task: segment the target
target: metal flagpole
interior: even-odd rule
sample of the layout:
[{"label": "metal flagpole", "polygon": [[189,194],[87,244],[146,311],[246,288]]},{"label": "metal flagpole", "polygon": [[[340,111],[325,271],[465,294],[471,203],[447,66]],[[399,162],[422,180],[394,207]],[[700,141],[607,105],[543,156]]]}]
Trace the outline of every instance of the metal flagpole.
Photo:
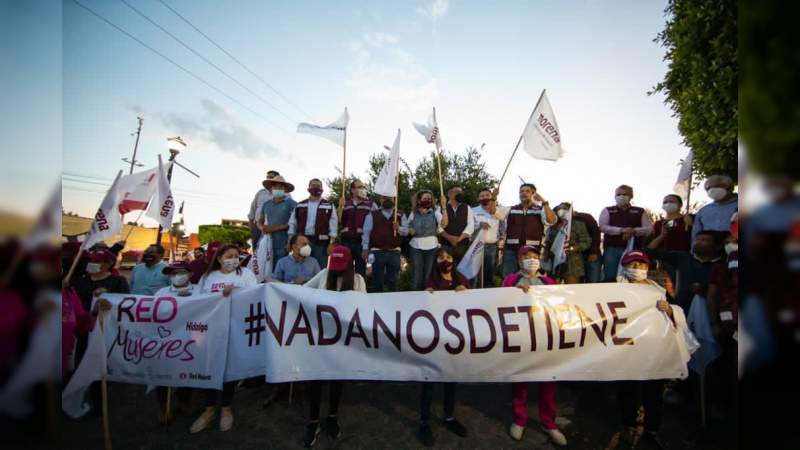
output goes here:
[{"label": "metal flagpole", "polygon": [[[343,155],[342,178],[342,198],[346,198],[346,183],[347,179],[346,170],[346,155],[347,133],[347,125],[344,129],[343,148]],[[347,115],[347,109],[345,106],[345,115]]]},{"label": "metal flagpole", "polygon": [[436,149],[437,161],[438,173],[440,184],[440,197],[444,199],[443,186],[443,180],[441,166],[441,157],[440,140],[438,135],[439,131],[438,126],[438,122],[436,118],[436,111],[434,106],[433,109],[433,119],[435,126],[435,130],[436,136],[434,137],[434,141]]},{"label": "metal flagpole", "polygon": [[[399,168],[400,164],[399,157],[399,149],[398,147],[397,161],[395,162],[397,169],[395,175],[395,184],[396,190],[394,210],[394,224],[397,224],[398,203],[399,195]],[[393,229],[393,236],[396,237],[397,233],[397,229]],[[400,129],[398,129],[398,134],[400,133]]]},{"label": "metal flagpole", "polygon": [[525,127],[517,142],[517,143],[498,183],[498,188],[502,183],[504,179],[512,161],[523,139],[525,130],[533,117],[534,113],[538,107],[547,89],[543,89],[543,90],[533,109],[529,118],[526,122]]}]

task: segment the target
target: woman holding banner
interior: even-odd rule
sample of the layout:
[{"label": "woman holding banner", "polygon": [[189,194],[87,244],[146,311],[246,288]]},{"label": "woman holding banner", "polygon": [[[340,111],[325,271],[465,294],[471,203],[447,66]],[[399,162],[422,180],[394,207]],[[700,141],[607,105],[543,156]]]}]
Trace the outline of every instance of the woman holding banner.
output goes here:
[{"label": "woman holding banner", "polygon": [[[447,215],[442,215],[440,211],[436,209],[433,199],[433,194],[430,190],[424,189],[417,192],[412,199],[412,211],[404,220],[403,226],[398,230],[401,235],[412,237],[409,243],[409,254],[412,266],[412,271],[411,291],[417,291],[422,290],[425,281],[431,273],[439,244],[437,236],[441,233],[448,223]],[[442,205],[446,204],[442,198]]]},{"label": "woman holding banner", "polygon": [[[254,273],[248,269],[240,266],[239,251],[237,245],[225,244],[218,248],[210,265],[198,284],[200,293],[221,292],[224,299],[229,298],[233,290],[258,284]],[[224,382],[221,398],[220,420],[219,425],[221,432],[231,430],[234,420],[231,406],[236,385],[236,381]],[[215,414],[215,407],[219,396],[217,391],[213,389],[204,390],[206,397],[204,412],[192,424],[189,431],[193,434],[204,430],[213,421]]]},{"label": "woman holding banner", "polygon": [[[336,245],[330,254],[328,267],[322,270],[302,286],[306,287],[336,291],[354,291],[366,293],[366,283],[363,277],[355,272],[353,257],[350,248],[342,245]],[[303,441],[306,447],[312,447],[316,442],[321,429],[319,421],[323,381],[310,381],[309,386],[309,422],[307,426]],[[343,387],[343,382],[338,380],[330,380],[329,385],[330,394],[328,415],[326,419],[326,431],[329,439],[336,440],[342,435],[338,422],[338,409]]]},{"label": "woman holding banner", "polygon": [[[449,247],[440,247],[435,254],[436,263],[426,283],[426,291],[431,293],[435,291],[453,290],[457,292],[466,290],[469,286],[469,281],[455,269],[453,250]],[[423,445],[430,447],[436,442],[429,424],[430,412],[434,383],[421,383],[420,424],[418,438]],[[448,430],[461,437],[467,437],[467,429],[454,417],[455,397],[455,391],[456,383],[441,383],[444,388],[444,425]]]},{"label": "woman holding banner", "polygon": [[[503,287],[517,287],[528,293],[530,286],[555,284],[554,280],[540,272],[540,259],[541,247],[521,246],[518,252],[519,271],[508,275],[503,282]],[[540,424],[555,445],[567,446],[567,440],[563,433],[557,428],[556,421],[557,405],[555,396],[556,388],[556,382],[538,382],[539,395],[538,399]],[[517,441],[521,440],[527,423],[527,410],[528,384],[523,382],[512,383],[512,399],[514,420],[510,426],[509,433],[511,437]]]}]

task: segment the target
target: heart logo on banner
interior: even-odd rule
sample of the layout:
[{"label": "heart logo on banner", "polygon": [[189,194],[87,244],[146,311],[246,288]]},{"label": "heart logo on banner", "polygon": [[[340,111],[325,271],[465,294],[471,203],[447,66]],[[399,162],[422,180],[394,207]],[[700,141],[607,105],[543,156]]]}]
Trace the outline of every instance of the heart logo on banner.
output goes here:
[{"label": "heart logo on banner", "polygon": [[159,336],[163,339],[166,338],[171,335],[171,331],[163,326],[159,326],[158,331]]}]

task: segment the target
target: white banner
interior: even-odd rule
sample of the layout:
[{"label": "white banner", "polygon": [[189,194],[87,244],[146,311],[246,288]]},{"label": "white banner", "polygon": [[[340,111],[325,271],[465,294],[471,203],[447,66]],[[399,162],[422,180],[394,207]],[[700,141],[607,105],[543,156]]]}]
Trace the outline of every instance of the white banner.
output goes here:
[{"label": "white banner", "polygon": [[81,249],[89,249],[96,243],[102,241],[115,235],[122,227],[122,218],[118,209],[119,194],[118,185],[121,177],[122,171],[120,170],[101,203],[92,222],[88,233],[82,244]]},{"label": "white banner", "polygon": [[385,161],[376,181],[373,191],[377,194],[388,197],[397,197],[397,188],[396,179],[398,175],[399,167],[399,149],[401,133],[399,128],[396,138],[389,154]]},{"label": "white banner", "polygon": [[[146,215],[152,218],[161,225],[162,229],[168,232],[172,225],[172,221],[175,207],[175,203],[171,191],[171,187],[167,175],[170,166],[163,166],[161,156],[159,154],[158,159],[159,163],[157,177],[157,185],[153,195],[153,199],[148,208]],[[170,162],[170,165],[174,163]]]},{"label": "white banner", "polygon": [[690,188],[692,174],[693,154],[692,150],[690,150],[685,159],[681,163],[678,176],[672,190],[684,199],[687,199]]},{"label": "white banner", "polygon": [[429,117],[426,124],[416,123],[418,122],[413,122],[414,127],[425,139],[429,143],[435,143],[439,146],[441,146],[441,137],[440,137],[438,125],[436,121],[435,114],[432,113]]},{"label": "white banner", "polygon": [[119,181],[119,188],[120,202],[118,207],[121,214],[125,214],[135,210],[143,210],[147,209],[149,203],[158,186],[159,178],[159,166],[154,168],[131,174],[122,176]]},{"label": "white banner", "polygon": [[263,282],[272,275],[272,255],[273,257],[271,234],[263,233],[256,246],[255,252],[250,259],[247,266],[254,274],[258,282]]},{"label": "white banner", "polygon": [[327,139],[341,146],[344,146],[346,130],[349,122],[349,115],[346,107],[345,110],[338,120],[326,126],[322,126],[305,123],[299,123],[297,129],[298,133],[310,134]]},{"label": "white banner", "polygon": [[625,284],[595,284],[536,286],[527,293],[515,288],[498,288],[462,291],[367,294],[352,292],[333,292],[272,283],[266,286],[268,319],[274,325],[266,333],[267,380],[274,382],[322,379],[417,381],[500,382],[572,380],[598,381],[686,378],[689,356],[681,329],[687,325],[682,311],[677,305],[674,310],[677,327],[654,306],[663,295],[660,289],[647,285]]},{"label": "white banner", "polygon": [[471,244],[466,253],[457,267],[457,270],[468,279],[472,279],[480,274],[484,259],[484,249],[485,245],[484,238],[484,234],[482,231],[477,233],[476,237]]},{"label": "white banner", "polygon": [[563,155],[563,151],[560,134],[557,122],[545,91],[543,91],[539,100],[527,124],[523,133],[525,150],[534,158],[554,161],[560,159]]}]

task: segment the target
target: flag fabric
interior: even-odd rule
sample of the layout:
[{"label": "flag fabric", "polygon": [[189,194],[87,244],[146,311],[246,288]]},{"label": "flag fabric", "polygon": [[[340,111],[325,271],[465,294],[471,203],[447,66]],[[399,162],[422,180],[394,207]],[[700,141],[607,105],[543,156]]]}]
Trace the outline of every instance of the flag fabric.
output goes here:
[{"label": "flag fabric", "polygon": [[401,134],[400,130],[398,129],[394,143],[377,179],[373,190],[376,194],[388,197],[396,197],[397,193],[396,176],[397,178],[399,167],[399,149]]},{"label": "flag fabric", "polygon": [[691,149],[683,161],[682,161],[677,179],[673,187],[673,191],[685,200],[688,196],[692,171],[693,159],[693,152]]},{"label": "flag fabric", "polygon": [[254,274],[259,283],[264,282],[272,273],[272,243],[271,234],[264,233],[257,243],[255,253],[250,259],[247,266]]},{"label": "flag fabric", "polygon": [[61,185],[57,185],[46,204],[44,206],[35,224],[27,234],[21,241],[21,245],[24,251],[29,251],[40,245],[54,242],[61,234],[61,208],[62,192]]},{"label": "flag fabric", "polygon": [[298,124],[297,131],[299,133],[310,134],[327,139],[341,146],[344,146],[345,138],[345,134],[349,121],[349,115],[346,107],[344,113],[334,122],[326,126],[322,126],[305,123]]},{"label": "flag fabric", "polygon": [[418,132],[425,138],[428,143],[435,143],[440,146],[441,144],[441,139],[437,122],[436,123],[435,115],[432,113],[429,117],[426,124],[421,124],[413,121],[413,125]]},{"label": "flag fabric", "polygon": [[704,374],[707,366],[715,359],[719,356],[721,352],[713,333],[706,305],[706,299],[696,294],[693,299],[686,318],[688,327],[693,333],[699,342],[700,346],[699,350],[693,353],[688,365],[688,367],[700,375]]},{"label": "flag fabric", "polygon": [[534,110],[523,132],[524,146],[525,150],[534,158],[555,161],[561,158],[564,152],[562,146],[560,134],[556,119],[546,94],[543,90],[540,100]]},{"label": "flag fabric", "polygon": [[567,256],[566,248],[568,248],[570,239],[572,220],[572,208],[571,206],[567,213],[567,222],[563,227],[559,229],[557,234],[551,245],[551,251],[554,256],[551,270],[554,271],[560,265],[566,262]]},{"label": "flag fabric", "polygon": [[484,257],[484,249],[485,245],[483,237],[485,233],[479,232],[471,244],[466,253],[457,267],[457,270],[468,279],[472,279],[478,276],[480,273]]},{"label": "flag fabric", "polygon": [[158,178],[157,186],[153,195],[153,201],[150,202],[146,215],[154,219],[164,230],[168,230],[172,226],[172,222],[175,205],[171,191],[171,187],[167,175],[168,167],[164,166],[160,155],[159,154]]},{"label": "flag fabric", "polygon": [[624,259],[625,255],[633,250],[635,241],[635,236],[628,239],[625,251],[623,253],[618,263],[616,279],[617,282],[623,281],[625,279],[624,274],[624,268],[622,264],[622,260]]},{"label": "flag fabric", "polygon": [[93,330],[89,333],[87,348],[82,360],[62,393],[62,410],[71,417],[76,418],[88,412],[91,408],[85,401],[87,387],[94,382],[102,379],[107,373],[107,358],[101,322],[111,313],[105,310],[98,319]]},{"label": "flag fabric", "polygon": [[119,188],[120,202],[118,207],[120,214],[126,214],[132,211],[147,209],[149,203],[158,186],[159,167],[155,167],[144,171],[122,176],[119,181]]},{"label": "flag fabric", "polygon": [[105,196],[100,206],[95,215],[88,233],[81,247],[82,250],[91,248],[96,243],[112,237],[120,231],[122,227],[122,218],[118,208],[120,199],[118,187],[122,173],[121,169]]}]

